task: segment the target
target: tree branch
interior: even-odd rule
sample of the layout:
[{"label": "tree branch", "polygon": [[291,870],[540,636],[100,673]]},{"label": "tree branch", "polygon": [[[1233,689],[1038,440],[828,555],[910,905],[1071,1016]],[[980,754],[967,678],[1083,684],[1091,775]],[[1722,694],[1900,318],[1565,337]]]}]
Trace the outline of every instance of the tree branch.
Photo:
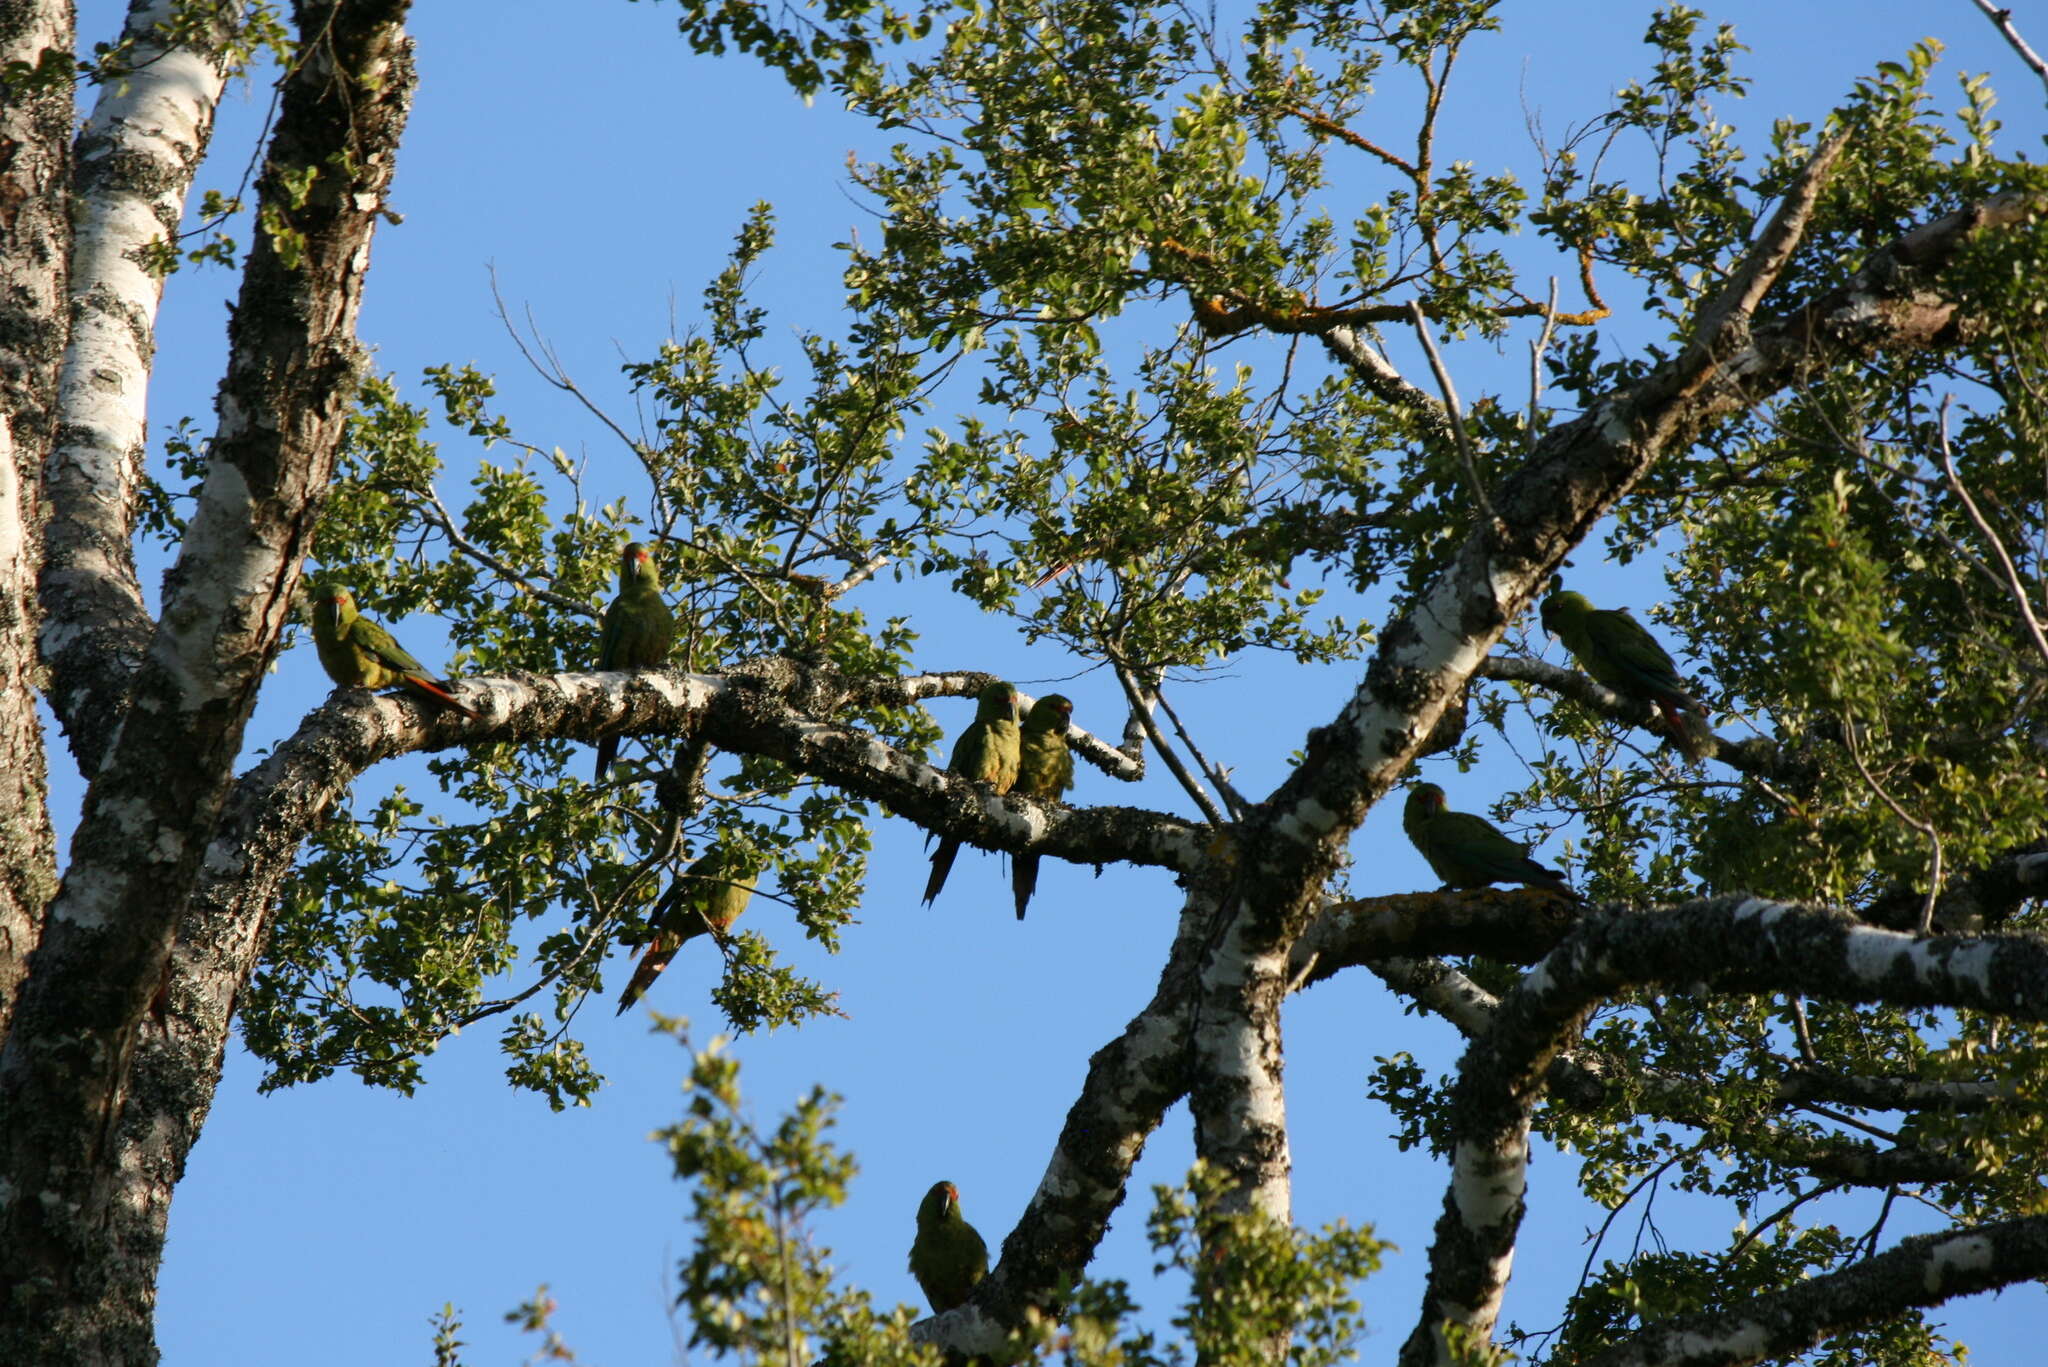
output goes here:
[{"label": "tree branch", "polygon": [[2028,45],[2012,22],[2010,9],[2001,7],[1988,0],[1974,0],[1978,8],[1989,18],[2024,64],[2042,80],[2044,87],[2048,87],[2048,64]]},{"label": "tree branch", "polygon": [[1597,914],[1587,918],[1504,998],[1492,1028],[1467,1050],[1452,1097],[1453,1177],[1437,1227],[1422,1317],[1402,1349],[1402,1367],[1448,1361],[1447,1324],[1484,1342],[1492,1333],[1519,1229],[1530,1117],[1548,1070],[1594,1005],[1626,989],[1667,982],[1704,983],[1717,990],[1797,991],[1834,1000],[1967,1008],[2029,1020],[2048,1019],[2048,943],[2031,937],[1921,939],[1866,927],[1839,910],[1805,908],[1753,898],[1726,896],[1645,915]]},{"label": "tree branch", "polygon": [[1896,1247],[1836,1272],[1809,1278],[1784,1291],[1749,1297],[1740,1309],[1674,1317],[1645,1326],[1628,1341],[1579,1361],[1582,1367],[1655,1367],[1681,1360],[1689,1367],[1729,1367],[1795,1355],[1836,1333],[1897,1314],[1907,1308],[1940,1304],[1956,1297],[1991,1290],[2048,1275],[2048,1216],[2031,1216],[1903,1239]]}]

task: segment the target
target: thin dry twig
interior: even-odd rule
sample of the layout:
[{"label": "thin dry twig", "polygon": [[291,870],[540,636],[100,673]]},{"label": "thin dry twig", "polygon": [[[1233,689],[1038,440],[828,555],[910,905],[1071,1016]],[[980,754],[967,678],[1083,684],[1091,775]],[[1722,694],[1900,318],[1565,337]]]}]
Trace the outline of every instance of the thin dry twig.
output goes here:
[{"label": "thin dry twig", "polygon": [[525,593],[561,610],[590,617],[598,617],[600,611],[586,602],[537,586],[512,566],[470,541],[458,528],[453,516],[430,484],[423,492],[429,506],[425,512],[456,550],[482,564]]},{"label": "thin dry twig", "polygon": [[1246,802],[1228,781],[1227,772],[1212,763],[1195,743],[1189,731],[1165,697],[1162,689],[1154,689],[1152,695],[1168,718],[1175,731],[1204,775],[1214,784],[1233,818],[1242,820],[1247,806]]},{"label": "thin dry twig", "polygon": [[1989,0],[1973,0],[1981,12],[1989,18],[2021,60],[2042,80],[2044,87],[2048,87],[2048,64],[2028,45],[2012,22],[2010,9],[1997,6]]},{"label": "thin dry twig", "polygon": [[1413,325],[1437,382],[1454,440],[1480,511],[1490,528],[1497,520],[1479,473],[1475,450],[1465,423],[1459,399],[1448,371],[1430,333],[1426,316],[1419,301],[1411,301],[1409,306]]},{"label": "thin dry twig", "polygon": [[1791,1215],[1801,1206],[1843,1188],[1847,1183],[1839,1181],[1822,1183],[1804,1194],[1795,1196],[1793,1200],[1760,1221],[1742,1236],[1722,1258],[1725,1265],[1763,1233]]},{"label": "thin dry twig", "polygon": [[1146,692],[1127,666],[1117,662],[1114,671],[1129,700],[1133,716],[1139,720],[1158,755],[1195,802],[1211,825],[1221,826],[1226,824],[1226,818],[1216,802],[1169,744],[1151,716],[1151,710],[1145,700]]},{"label": "thin dry twig", "polygon": [[1941,462],[1947,487],[1958,498],[1970,520],[1992,549],[2003,572],[2004,586],[2018,610],[2036,649],[2044,663],[2048,663],[2048,634],[2033,610],[2020,575],[2003,541],[1992,527],[1961,480],[1955,464],[1948,432],[1952,395],[1945,395],[1941,403],[1937,430]]},{"label": "thin dry twig", "polygon": [[1848,751],[1855,766],[1866,784],[1901,821],[1927,838],[1933,846],[1928,888],[1922,908],[1918,933],[1923,936],[1931,933],[1935,908],[1943,882],[1943,848],[1939,834],[1932,822],[1915,818],[1902,807],[1874,777],[1862,758],[1857,738],[1857,724],[1853,714],[1845,710],[1842,729]]}]

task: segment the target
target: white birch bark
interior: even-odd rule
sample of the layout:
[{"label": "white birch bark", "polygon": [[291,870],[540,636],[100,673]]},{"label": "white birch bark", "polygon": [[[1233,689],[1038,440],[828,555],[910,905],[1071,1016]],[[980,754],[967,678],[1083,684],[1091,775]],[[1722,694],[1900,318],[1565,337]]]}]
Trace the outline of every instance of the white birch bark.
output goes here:
[{"label": "white birch bark", "polygon": [[59,383],[59,424],[45,476],[52,511],[44,585],[46,612],[40,647],[53,672],[52,704],[66,724],[82,770],[95,770],[150,627],[133,561],[134,514],[144,467],[148,392],[163,277],[149,268],[150,255],[175,244],[185,201],[206,151],[223,82],[225,30],[218,22],[199,32],[199,43],[165,44],[155,30],[182,8],[175,0],[137,0],[127,16],[128,71],[105,84],[76,144],[69,340]]}]

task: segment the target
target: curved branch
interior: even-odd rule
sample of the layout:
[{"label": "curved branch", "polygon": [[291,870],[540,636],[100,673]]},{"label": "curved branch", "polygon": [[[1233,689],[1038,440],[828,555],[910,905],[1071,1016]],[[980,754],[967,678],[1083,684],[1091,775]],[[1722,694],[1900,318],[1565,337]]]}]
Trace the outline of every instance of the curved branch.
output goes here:
[{"label": "curved branch", "polygon": [[1915,229],[1877,253],[1844,284],[1767,325],[1751,327],[1748,315],[1783,262],[1827,166],[1828,147],[1815,157],[1753,254],[1703,317],[1686,349],[1639,381],[1591,404],[1580,419],[1546,433],[1527,462],[1493,490],[1505,529],[1470,536],[1444,569],[1385,625],[1361,685],[1331,724],[1309,733],[1303,761],[1263,805],[1244,842],[1262,865],[1264,887],[1294,892],[1272,929],[1283,937],[1305,925],[1315,911],[1313,892],[1366,812],[1424,749],[1426,738],[1509,623],[1528,607],[1563,557],[1660,457],[1685,447],[1720,417],[1745,410],[1815,369],[1859,359],[1881,349],[1950,346],[1960,339],[1955,304],[1931,278],[1973,234],[2021,222],[2033,203],[2016,195],[1972,206]]},{"label": "curved branch", "polygon": [[1646,1326],[1625,1343],[1580,1360],[1580,1367],[1655,1367],[1681,1360],[1689,1367],[1730,1367],[1793,1355],[1841,1331],[1886,1318],[1910,1307],[1929,1306],[2048,1275],[2048,1216],[2031,1216],[1903,1239],[1896,1247],[1833,1273],[1813,1277],[1786,1290],[1747,1298],[1741,1309],[1675,1317]]},{"label": "curved branch", "polygon": [[[1501,681],[1527,683],[1568,699],[1604,717],[1654,733],[1662,732],[1662,724],[1652,704],[1620,695],[1578,671],[1537,659],[1489,654],[1476,672],[1477,677]],[[1763,736],[1730,741],[1712,733],[1694,736],[1703,756],[1717,759],[1740,772],[1769,776],[1782,771],[1780,746]]]},{"label": "curved branch", "polygon": [[1453,1180],[1437,1225],[1423,1315],[1401,1351],[1403,1367],[1449,1360],[1443,1326],[1454,1325],[1483,1341],[1491,1335],[1512,1258],[1521,1216],[1529,1121],[1549,1069],[1594,1005],[1624,989],[1668,982],[1705,983],[1719,990],[1799,991],[1813,997],[1912,1006],[1964,1007],[2031,1020],[2048,1019],[2048,942],[2029,937],[1919,939],[1862,925],[1843,912],[1730,896],[1645,915],[1599,914],[1587,918],[1504,998],[1493,1027],[1467,1050],[1452,1097]]}]

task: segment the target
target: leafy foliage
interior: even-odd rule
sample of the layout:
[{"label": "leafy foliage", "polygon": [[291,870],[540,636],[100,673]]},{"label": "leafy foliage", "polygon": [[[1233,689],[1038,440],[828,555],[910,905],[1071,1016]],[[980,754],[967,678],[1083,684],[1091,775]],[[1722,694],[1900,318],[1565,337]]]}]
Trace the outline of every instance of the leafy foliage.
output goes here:
[{"label": "leafy foliage", "polygon": [[[1879,66],[1819,128],[1783,120],[1750,141],[1722,112],[1747,89],[1736,35],[1677,5],[1650,20],[1645,75],[1552,147],[1533,182],[1443,146],[1437,118],[1460,51],[1497,29],[1498,6],[1457,0],[1332,7],[1268,0],[1234,32],[1183,7],[1077,0],[896,10],[846,0],[803,12],[688,0],[680,27],[699,50],[754,53],[807,95],[829,88],[896,141],[852,169],[883,228],[843,243],[845,328],[778,344],[748,289],[775,237],[767,205],[749,214],[689,333],[623,370],[643,430],[607,419],[637,482],[615,488],[495,410],[491,378],[454,365],[424,375],[434,414],[387,376],[368,383],[318,536],[325,569],[386,620],[438,613],[461,669],[587,668],[619,543],[647,539],[677,595],[677,668],[711,671],[772,651],[870,676],[909,671],[917,634],[870,601],[893,582],[931,578],[1040,643],[1144,685],[1199,676],[1260,648],[1308,669],[1356,661],[1388,596],[1414,591],[1479,524],[1484,497],[1550,429],[1672,355],[1757,243],[1824,135],[1852,134],[1769,304],[1825,293],[1914,223],[2003,193],[2048,191],[2041,168],[2000,155],[1989,90],[1966,76],[1959,112],[1936,109],[1932,42]],[[2038,840],[2048,789],[2040,719],[2048,657],[2027,626],[2048,574],[2042,292],[2048,237],[2039,222],[1977,242],[1954,273],[1956,347],[1813,369],[1779,399],[1725,418],[1633,489],[1580,555],[1661,568],[1669,599],[1647,614],[1745,755],[1696,771],[1599,710],[1525,683],[1481,690],[1457,764],[1513,744],[1528,773],[1491,814],[1568,831],[1575,881],[1595,900],[1640,905],[1737,890],[1918,916],[1953,872],[1983,869]],[[479,747],[433,760],[434,810],[402,786],[339,811],[311,843],[240,1016],[280,1085],[343,1068],[403,1089],[449,1032],[546,994],[504,1030],[511,1078],[559,1105],[587,1102],[600,1080],[570,1030],[613,945],[639,943],[659,890],[714,839],[751,848],[805,935],[834,948],[862,897],[869,806],[765,759],[742,756],[696,793],[681,757],[650,736],[617,783],[579,784],[566,740]],[[1622,995],[1587,1022],[1581,1051],[1604,1063],[1605,1091],[1550,1099],[1538,1128],[1580,1160],[1584,1191],[1613,1210],[1669,1192],[1727,1203],[1760,1221],[1711,1253],[1640,1249],[1593,1272],[1544,1351],[1563,1360],[1610,1344],[1653,1317],[1726,1306],[1869,1255],[1892,1201],[1856,1236],[1840,1209],[1890,1184],[1844,1176],[1882,1151],[1922,1163],[1917,1198],[1963,1222],[2041,1209],[2041,1033],[1978,1017],[1673,988]],[[694,1059],[692,1117],[668,1134],[707,1240],[684,1276],[695,1341],[723,1354],[917,1359],[903,1325],[836,1289],[802,1222],[843,1198],[852,1167],[822,1143],[831,1107],[819,1093],[771,1137],[740,1118],[735,1065],[715,1049]],[[1370,1236],[1337,1229],[1316,1241],[1233,1214],[1215,1177],[1200,1173],[1155,1214],[1154,1247],[1198,1287],[1180,1328],[1202,1359],[1338,1361],[1358,1330],[1348,1287],[1378,1262]],[[830,989],[784,969],[765,930],[731,943],[715,999],[737,1028],[788,1025],[832,1009]],[[1495,372],[1458,412],[1391,370],[1396,327],[1469,357],[1534,342],[1537,383]],[[1819,1075],[2000,1085],[1999,1126],[1966,1107],[1788,1104],[1793,1082]],[[1124,1332],[1126,1289],[1079,1287],[1061,1353],[1088,1366],[1174,1360],[1148,1336]],[[1403,1147],[1447,1142],[1451,1091],[1402,1054],[1373,1075]],[[1829,1343],[1815,1360],[1921,1361],[1951,1353],[1911,1314]],[[844,718],[917,755],[938,736],[922,710],[875,706]],[[1391,89],[1420,96],[1399,153],[1362,132]],[[440,430],[463,449],[468,501],[445,505]],[[1585,308],[1553,306],[1538,280],[1576,278]],[[174,536],[177,496],[159,489],[145,520]],[[1597,331],[1614,298],[1649,334]],[[2009,928],[2041,928],[2039,901],[2001,909]],[[1514,970],[1480,962],[1471,976],[1506,992]]]}]

